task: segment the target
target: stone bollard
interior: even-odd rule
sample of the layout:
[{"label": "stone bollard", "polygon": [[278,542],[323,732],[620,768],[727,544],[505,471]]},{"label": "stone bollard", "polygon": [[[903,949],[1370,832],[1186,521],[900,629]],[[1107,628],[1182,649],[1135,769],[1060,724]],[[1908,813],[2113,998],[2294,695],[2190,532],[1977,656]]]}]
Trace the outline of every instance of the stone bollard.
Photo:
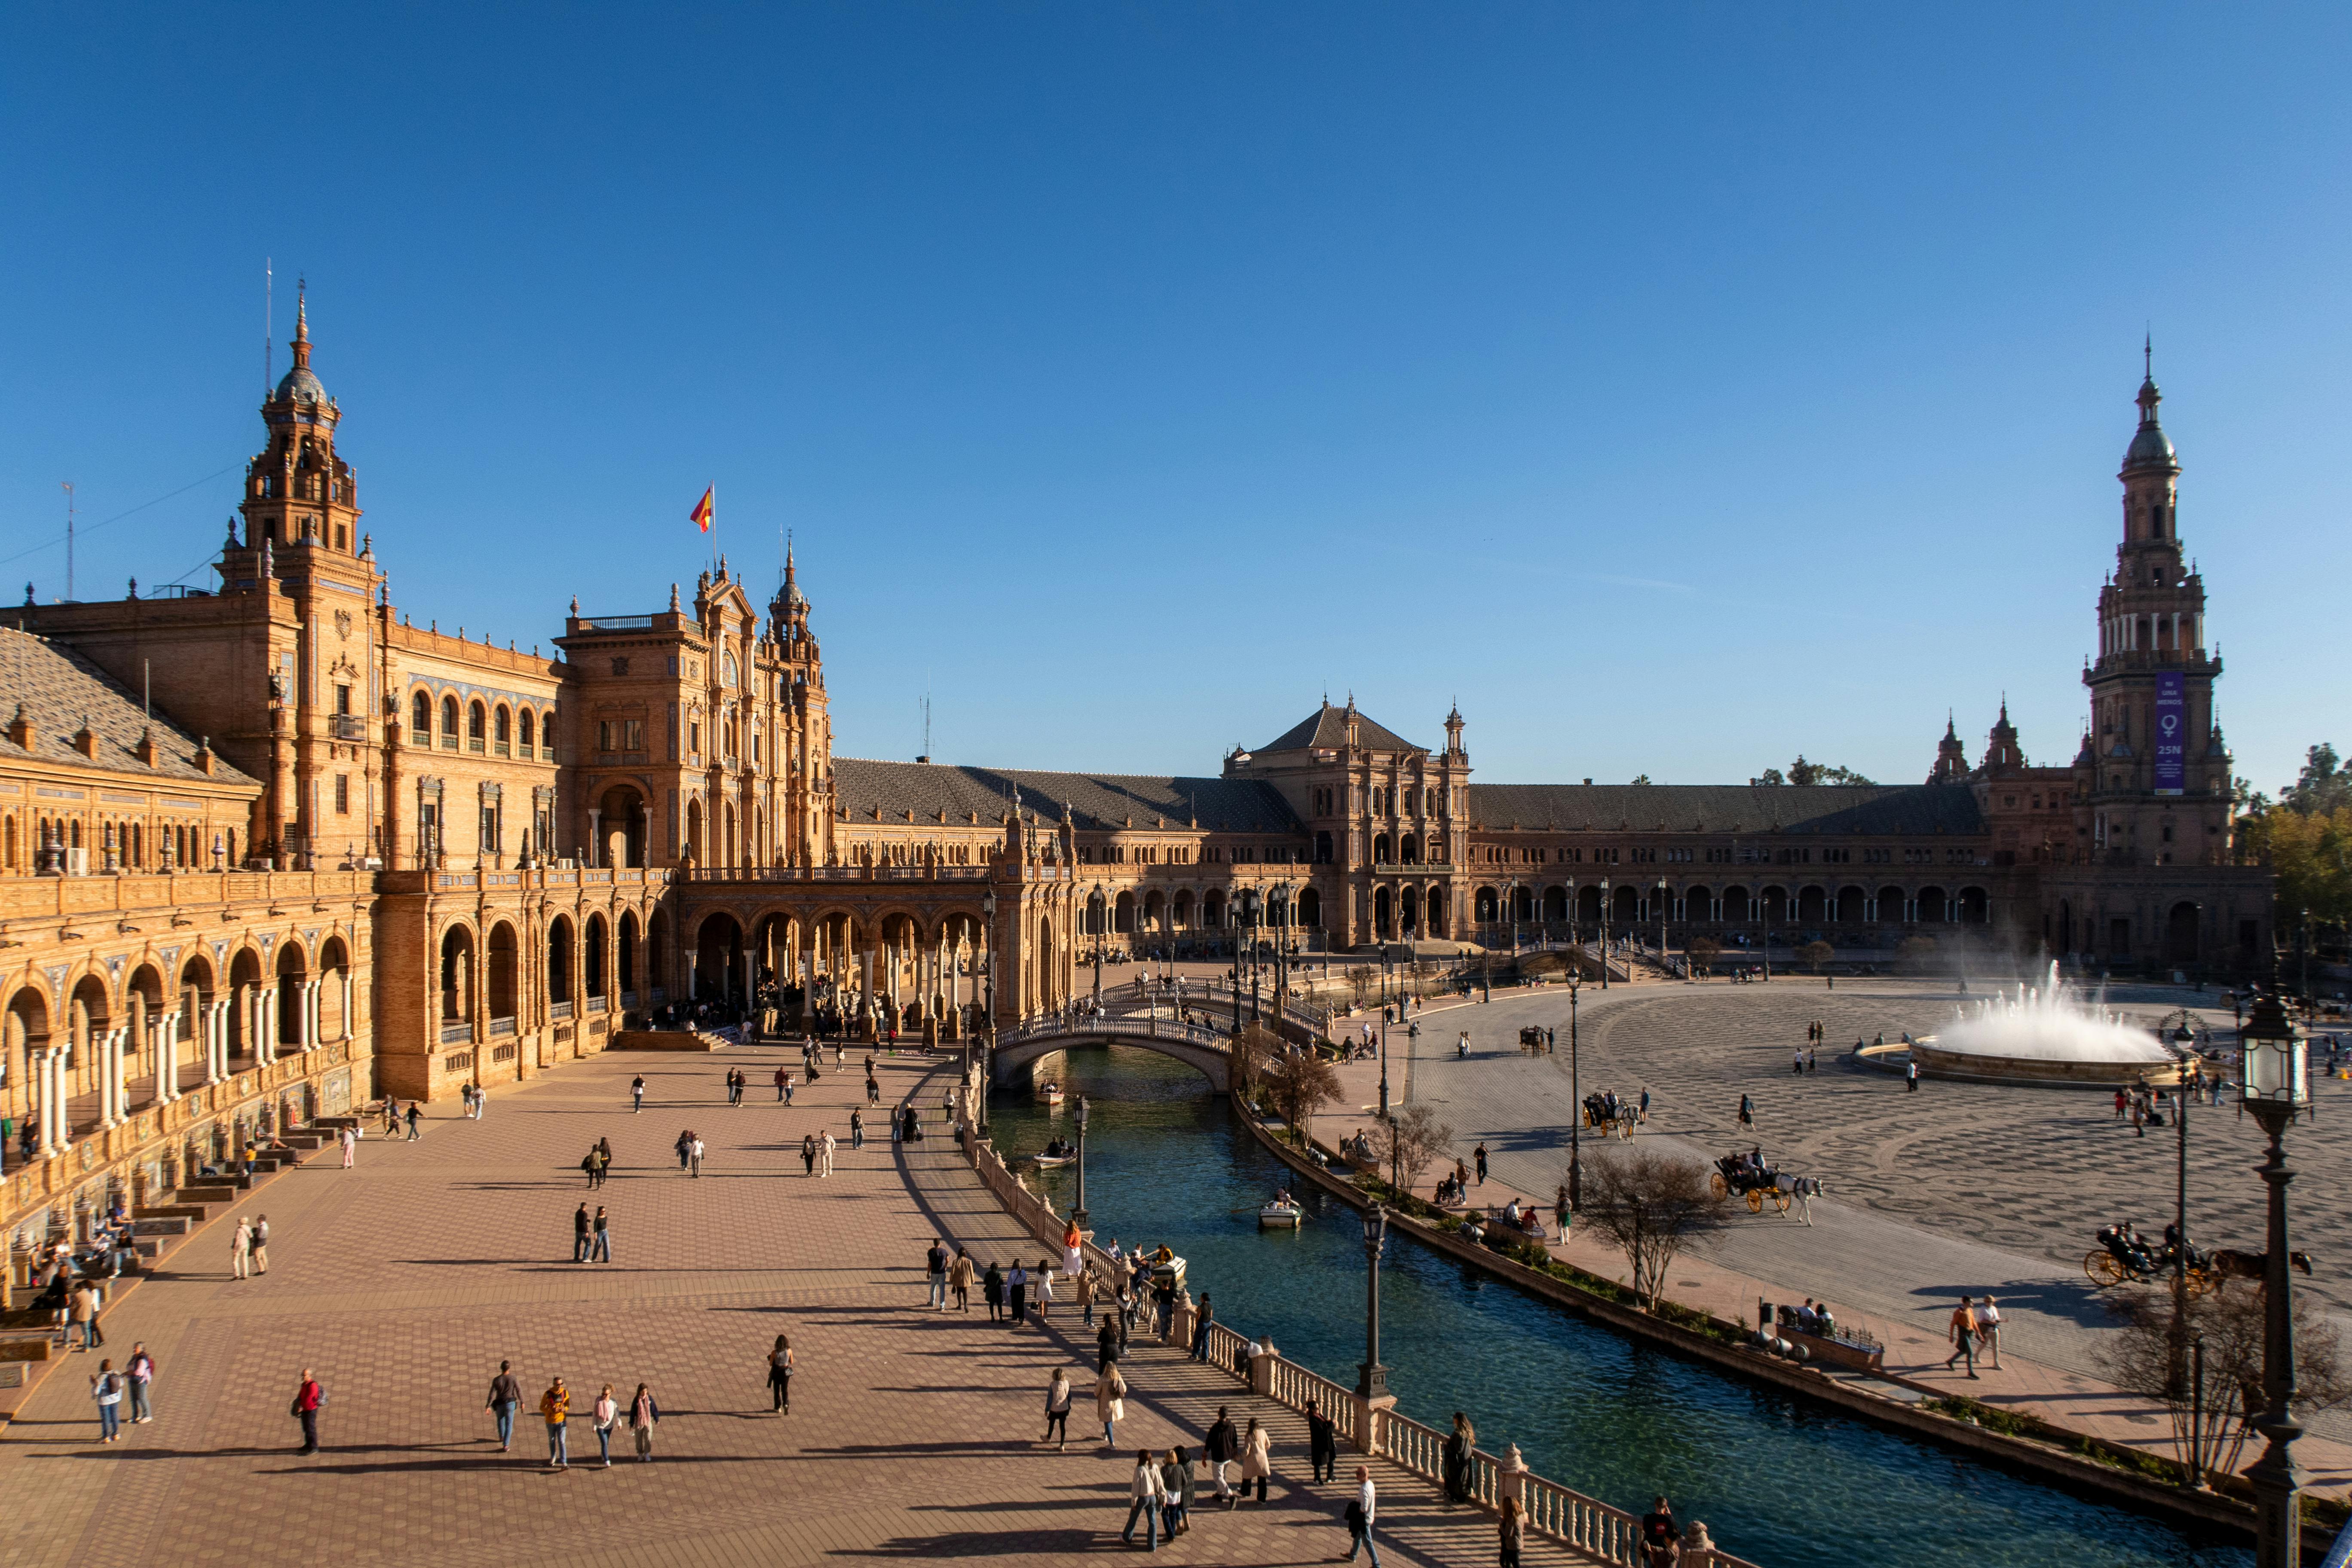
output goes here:
[{"label": "stone bollard", "polygon": [[1716,1568],[1716,1547],[1704,1522],[1695,1521],[1689,1527],[1685,1538],[1682,1550],[1682,1561],[1695,1568]]},{"label": "stone bollard", "polygon": [[1356,1452],[1370,1455],[1383,1452],[1383,1426],[1385,1415],[1396,1405],[1396,1396],[1387,1394],[1367,1396],[1358,1393],[1349,1395],[1356,1412],[1356,1433],[1354,1443]]},{"label": "stone bollard", "polygon": [[[1171,1315],[1169,1332],[1163,1342],[1189,1347],[1195,1325],[1194,1321],[1196,1310],[1189,1290],[1181,1289]],[[1146,1311],[1152,1310],[1147,1301]]]},{"label": "stone bollard", "polygon": [[1508,1447],[1506,1457],[1497,1468],[1497,1507],[1505,1500],[1517,1500],[1524,1510],[1526,1506],[1525,1481],[1529,1470],[1518,1445],[1513,1444]]},{"label": "stone bollard", "polygon": [[1263,1352],[1250,1357],[1250,1381],[1253,1393],[1258,1396],[1272,1398],[1275,1393],[1275,1368],[1282,1357],[1269,1336],[1257,1342]]}]

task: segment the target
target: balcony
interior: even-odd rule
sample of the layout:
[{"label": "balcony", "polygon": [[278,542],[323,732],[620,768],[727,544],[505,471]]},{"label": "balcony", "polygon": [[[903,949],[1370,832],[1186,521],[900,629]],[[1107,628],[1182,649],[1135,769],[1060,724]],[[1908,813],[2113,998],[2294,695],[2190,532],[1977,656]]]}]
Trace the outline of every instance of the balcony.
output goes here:
[{"label": "balcony", "polygon": [[517,1021],[512,1016],[503,1017],[492,1017],[489,1021],[488,1034],[492,1037],[510,1037],[516,1034]]},{"label": "balcony", "polygon": [[551,1002],[550,1006],[550,1016],[551,1019],[569,1019],[573,1016],[574,1005],[570,999]]},{"label": "balcony", "polygon": [[471,1021],[444,1019],[440,1028],[440,1042],[445,1045],[469,1041],[472,1035]]},{"label": "balcony", "polygon": [[337,714],[330,717],[329,722],[330,733],[335,740],[362,742],[368,738],[367,721],[361,715]]}]

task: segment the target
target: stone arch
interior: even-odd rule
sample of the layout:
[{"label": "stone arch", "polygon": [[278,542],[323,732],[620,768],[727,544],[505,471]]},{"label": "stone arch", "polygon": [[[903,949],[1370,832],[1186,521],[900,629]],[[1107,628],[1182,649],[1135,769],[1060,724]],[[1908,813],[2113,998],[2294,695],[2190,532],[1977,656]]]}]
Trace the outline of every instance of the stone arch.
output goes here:
[{"label": "stone arch", "polygon": [[1173,927],[1178,930],[1190,929],[1192,924],[1193,908],[1193,895],[1190,889],[1179,889],[1171,898],[1171,904]]},{"label": "stone arch", "polygon": [[429,690],[420,687],[412,690],[410,703],[410,739],[412,744],[429,747],[432,742],[433,719],[433,704]]},{"label": "stone arch", "polygon": [[1497,923],[1501,919],[1501,902],[1499,891],[1491,885],[1481,885],[1474,890],[1474,919],[1481,924]]},{"label": "stone arch", "polygon": [[135,1078],[156,1071],[160,1065],[155,1054],[161,1042],[161,1025],[168,1007],[163,976],[152,962],[141,962],[124,985],[123,1001],[129,1034],[125,1049],[131,1066],[126,1069],[126,1076]]},{"label": "stone arch", "polygon": [[645,847],[646,817],[646,795],[633,784],[624,783],[610,784],[599,798],[599,808],[591,835],[596,841],[592,847],[596,864],[611,868],[641,868],[646,865]]},{"label": "stone arch", "polygon": [[[48,999],[35,984],[22,984],[9,996],[4,1019],[0,1019],[0,1026],[5,1026],[5,1049],[0,1049],[0,1072],[5,1072],[6,1082],[13,1085],[30,1085],[32,1057],[48,1045],[50,1027]],[[26,1110],[31,1110],[30,1100],[26,1100]]]},{"label": "stone arch", "polygon": [[1146,890],[1143,898],[1141,913],[1142,928],[1150,932],[1164,933],[1168,928],[1166,922],[1166,900],[1160,889],[1154,889]]},{"label": "stone arch", "polygon": [[348,945],[341,935],[331,935],[320,946],[319,961],[320,985],[319,1007],[320,1039],[329,1041],[347,1039],[352,1037],[353,1019],[350,1016],[352,976]]},{"label": "stone arch", "polygon": [[1414,866],[1421,864],[1421,846],[1419,837],[1410,832],[1402,836],[1400,846],[1400,864]]},{"label": "stone arch", "polygon": [[1542,918],[1548,922],[1564,922],[1568,920],[1570,902],[1568,891],[1564,885],[1554,884],[1544,889],[1542,896]]},{"label": "stone arch", "polygon": [[1202,927],[1210,929],[1222,928],[1225,923],[1225,895],[1222,889],[1211,888],[1202,895]]},{"label": "stone arch", "polygon": [[486,752],[487,747],[488,711],[486,703],[478,698],[469,703],[467,714],[467,750],[475,752]]},{"label": "stone arch", "polygon": [[1990,899],[1986,889],[1979,886],[1964,886],[1959,891],[1952,918],[1957,923],[1974,924],[1987,924],[1990,919]]},{"label": "stone arch", "polygon": [[1136,931],[1136,899],[1132,890],[1121,890],[1115,899],[1112,910],[1112,928],[1115,932],[1132,935]]},{"label": "stone arch", "polygon": [[693,943],[692,996],[697,999],[727,1000],[744,994],[744,942],[741,923],[732,913],[721,910],[706,913],[697,925]]},{"label": "stone arch", "polygon": [[1619,883],[1612,891],[1611,902],[1611,921],[1617,925],[1629,925],[1638,922],[1640,918],[1641,892],[1633,883]]},{"label": "stone arch", "polygon": [[1422,932],[1422,903],[1419,888],[1409,885],[1400,889],[1398,900],[1398,928],[1400,935],[1408,938],[1418,937]]},{"label": "stone arch", "polygon": [[670,937],[669,918],[662,908],[656,906],[647,913],[644,948],[644,979],[648,992],[667,992],[671,968],[669,953]]},{"label": "stone arch", "polygon": [[600,911],[592,911],[587,918],[583,950],[583,991],[592,1005],[604,1001],[609,993],[606,970],[609,939],[609,928],[605,916]]},{"label": "stone arch", "polygon": [[485,943],[486,958],[484,996],[494,1031],[501,1021],[515,1021],[520,996],[520,947],[513,924],[501,919],[490,926]]},{"label": "stone arch", "polygon": [[703,848],[703,808],[698,797],[690,796],[687,802],[683,858],[691,863],[698,866],[706,863]]},{"label": "stone arch", "polygon": [[1297,918],[1300,927],[1309,929],[1320,928],[1322,922],[1319,891],[1311,885],[1301,889],[1297,900]]},{"label": "stone arch", "polygon": [[520,755],[531,755],[537,743],[538,726],[535,709],[525,705],[518,710],[518,742]]},{"label": "stone arch", "polygon": [[446,749],[457,749],[460,744],[461,720],[460,705],[457,697],[452,694],[444,697],[441,705],[441,744]]},{"label": "stone arch", "polygon": [[478,986],[478,966],[473,930],[462,921],[454,921],[446,929],[440,944],[439,963],[440,1016],[445,1034],[459,1025],[470,1029]]},{"label": "stone arch", "polygon": [[574,927],[569,915],[558,914],[548,923],[545,954],[545,993],[550,1003],[559,1007],[573,1003]]},{"label": "stone arch", "polygon": [[252,1005],[263,982],[262,958],[257,950],[249,946],[239,949],[230,959],[228,976],[229,1005],[226,1016],[228,1054],[233,1057],[257,1057]]},{"label": "stone arch", "polygon": [[1863,923],[1866,900],[1865,890],[1859,886],[1848,885],[1838,889],[1833,917],[1837,923],[1844,925],[1857,925]]},{"label": "stone arch", "polygon": [[310,976],[306,955],[299,942],[289,938],[279,946],[276,955],[276,1013],[274,1046],[299,1048],[301,1043],[306,985]]},{"label": "stone arch", "polygon": [[1577,920],[1583,924],[1597,925],[1603,918],[1603,898],[1601,887],[1597,884],[1588,883],[1577,889]]},{"label": "stone arch", "polygon": [[1906,920],[1906,896],[1902,887],[1887,886],[1880,889],[1874,900],[1879,923],[1901,923]]},{"label": "stone arch", "polygon": [[1931,886],[1919,889],[1915,899],[1918,921],[1923,923],[1942,923],[1948,920],[1948,897],[1943,888]]},{"label": "stone arch", "polygon": [[1817,884],[1807,884],[1799,890],[1795,918],[1801,925],[1820,925],[1828,920],[1828,894],[1822,887]]},{"label": "stone arch", "polygon": [[1385,941],[1393,938],[1396,933],[1396,912],[1394,897],[1391,888],[1383,883],[1374,889],[1372,900],[1374,931],[1376,938]]},{"label": "stone arch", "polygon": [[1396,863],[1391,854],[1392,840],[1387,833],[1381,833],[1374,837],[1372,859],[1375,865],[1392,865]]},{"label": "stone arch", "polygon": [[1752,899],[1748,889],[1742,885],[1734,884],[1727,887],[1723,892],[1721,901],[1721,919],[1727,923],[1746,923],[1756,918],[1751,907]]},{"label": "stone arch", "polygon": [[510,755],[513,738],[513,726],[512,710],[505,701],[499,701],[495,707],[492,716],[492,737],[496,755]]},{"label": "stone arch", "polygon": [[2166,961],[2175,965],[2193,965],[2200,960],[2201,917],[2199,906],[2195,902],[2184,900],[2173,904],[2168,913],[2166,926]]}]

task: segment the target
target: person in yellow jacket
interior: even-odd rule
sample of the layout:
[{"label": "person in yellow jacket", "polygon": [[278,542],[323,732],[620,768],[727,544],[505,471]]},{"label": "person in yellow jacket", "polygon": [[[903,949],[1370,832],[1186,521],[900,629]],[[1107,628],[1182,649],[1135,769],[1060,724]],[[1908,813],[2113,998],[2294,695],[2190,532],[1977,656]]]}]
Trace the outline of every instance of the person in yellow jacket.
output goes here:
[{"label": "person in yellow jacket", "polygon": [[539,1408],[547,1425],[551,1468],[568,1468],[567,1425],[571,1395],[561,1378],[557,1377],[542,1396]]}]

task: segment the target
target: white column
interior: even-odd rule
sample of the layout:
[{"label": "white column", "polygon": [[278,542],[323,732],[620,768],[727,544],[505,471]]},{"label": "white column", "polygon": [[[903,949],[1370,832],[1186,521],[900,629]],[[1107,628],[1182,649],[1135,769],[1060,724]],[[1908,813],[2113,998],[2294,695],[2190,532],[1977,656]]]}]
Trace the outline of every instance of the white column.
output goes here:
[{"label": "white column", "polygon": [[343,973],[341,983],[342,994],[341,1024],[341,1033],[339,1038],[345,1040],[352,1038],[353,1034],[352,1009],[354,995],[354,984],[352,973],[348,968]]},{"label": "white column", "polygon": [[306,1055],[320,1043],[320,994],[323,982],[315,976],[306,982],[303,989],[301,1031],[301,1049]]},{"label": "white column", "polygon": [[226,1076],[226,1030],[228,1010],[234,1004],[230,998],[220,998],[206,1005],[204,1010],[203,1033],[205,1050],[205,1084],[211,1085],[222,1081]]},{"label": "white column", "polygon": [[100,1102],[103,1123],[109,1127],[121,1124],[125,1119],[127,1094],[125,1066],[127,1029],[125,1026],[110,1029],[103,1037],[100,1055]]},{"label": "white column", "polygon": [[159,1025],[157,1036],[157,1094],[160,1100],[167,1103],[179,1098],[176,1054],[181,1012],[175,1011],[164,1016]]},{"label": "white column", "polygon": [[68,1092],[68,1047],[53,1047],[49,1054],[43,1100],[46,1137],[44,1141],[46,1152],[62,1153],[71,1147],[67,1107]]}]

